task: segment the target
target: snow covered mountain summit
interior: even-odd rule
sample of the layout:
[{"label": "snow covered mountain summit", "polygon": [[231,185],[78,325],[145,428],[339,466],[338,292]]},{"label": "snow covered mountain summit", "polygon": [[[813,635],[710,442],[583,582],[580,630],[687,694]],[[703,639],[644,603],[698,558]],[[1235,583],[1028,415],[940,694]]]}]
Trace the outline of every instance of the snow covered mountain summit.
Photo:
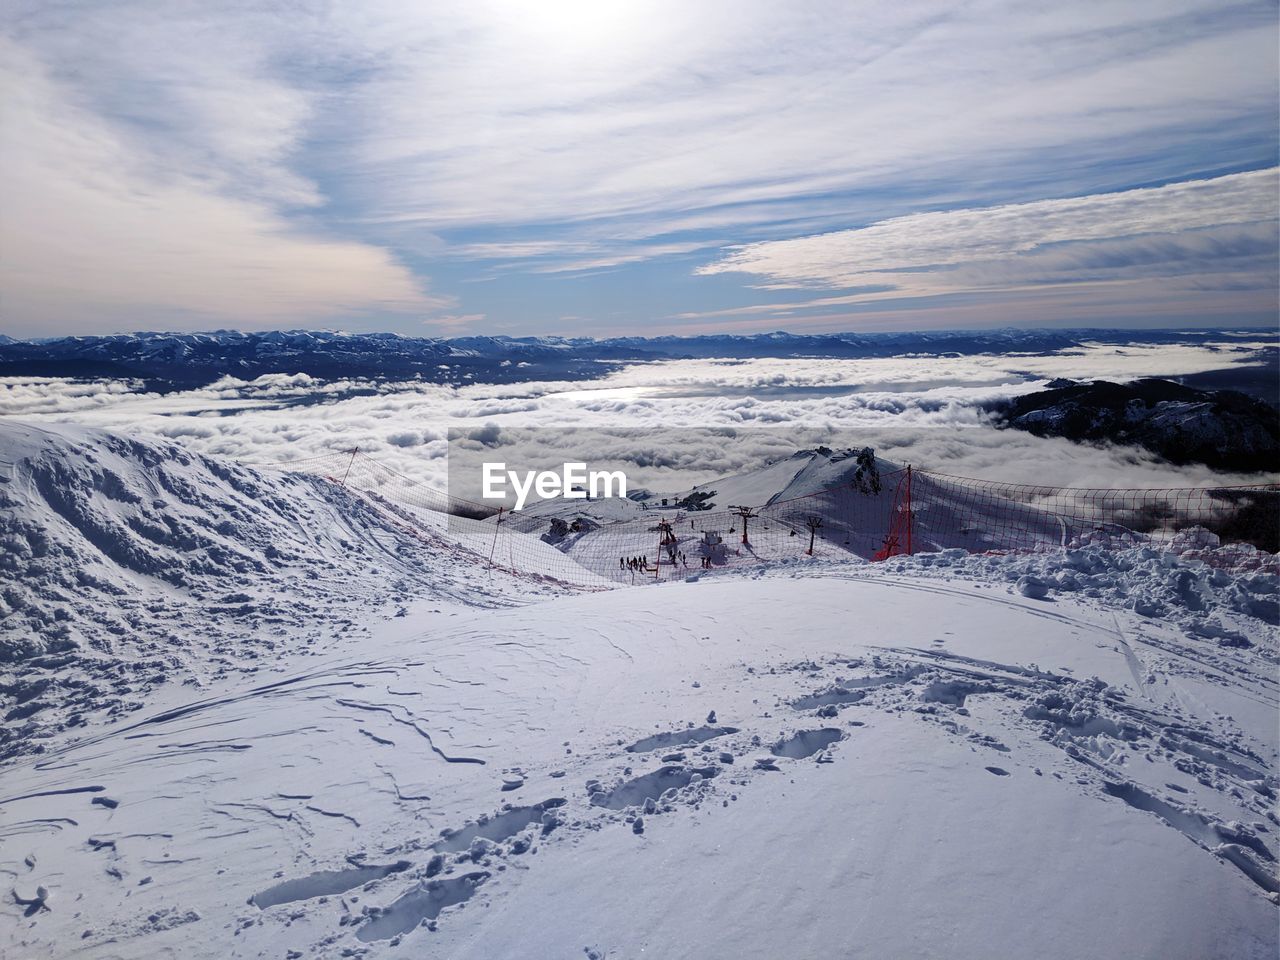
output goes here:
[{"label": "snow covered mountain summit", "polygon": [[955,548],[874,565],[858,560],[764,563],[656,586],[577,593],[489,566],[454,531],[400,523],[394,510],[318,477],[278,476],[96,432],[3,425],[5,679],[15,747],[0,768],[0,871],[7,877],[0,950],[5,956],[164,957],[815,957],[825,956],[1274,958],[1278,893],[1277,577],[1265,571],[1230,572],[1204,562],[1208,550],[1080,549],[975,556]]},{"label": "snow covered mountain summit", "polygon": [[0,420],[0,712],[0,755],[36,749],[47,735],[82,725],[95,713],[114,715],[139,707],[159,685],[175,680],[198,687],[225,674],[251,675],[288,649],[322,650],[367,631],[367,621],[397,613],[411,597],[457,604],[504,605],[552,588],[489,571],[477,580],[464,572],[482,559],[440,531],[424,530],[422,517],[409,524],[321,477],[300,473],[260,472],[233,462],[200,456],[170,442],[139,440],[68,425],[32,425]]}]

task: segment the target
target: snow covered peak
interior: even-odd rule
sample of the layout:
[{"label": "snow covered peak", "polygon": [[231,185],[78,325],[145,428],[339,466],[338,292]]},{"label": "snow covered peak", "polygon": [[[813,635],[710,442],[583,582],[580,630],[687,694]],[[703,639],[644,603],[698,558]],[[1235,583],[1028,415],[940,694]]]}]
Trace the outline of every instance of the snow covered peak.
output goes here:
[{"label": "snow covered peak", "polygon": [[[0,950],[7,956],[61,956],[70,942],[88,956],[822,956],[852,949],[890,958],[941,942],[949,958],[990,958],[995,930],[1002,955],[1065,960],[1080,956],[1274,956],[1276,880],[1276,576],[1216,570],[1198,557],[1224,549],[1208,531],[1180,532],[1167,551],[1107,545],[996,555],[947,550],[875,564],[790,558],[639,590],[609,590],[525,605],[534,588],[390,506],[317,477],[278,476],[88,429],[0,423],[0,688],[4,870],[11,886]],[[814,449],[748,475],[758,492],[807,489],[859,459]],[[949,510],[945,484],[932,494],[935,515]],[[787,517],[753,521],[773,535]]]},{"label": "snow covered peak", "polygon": [[133,439],[72,425],[39,426],[0,419],[0,707],[8,722],[0,731],[0,753],[35,747],[37,738],[72,722],[80,710],[123,710],[141,694],[171,678],[191,680],[227,669],[255,668],[279,648],[303,641],[325,647],[362,620],[395,613],[409,596],[488,606],[495,582],[509,600],[551,590],[497,572],[467,580],[458,571],[482,565],[482,558],[439,531],[412,524],[319,476],[261,472],[239,464],[198,455],[177,444]]}]

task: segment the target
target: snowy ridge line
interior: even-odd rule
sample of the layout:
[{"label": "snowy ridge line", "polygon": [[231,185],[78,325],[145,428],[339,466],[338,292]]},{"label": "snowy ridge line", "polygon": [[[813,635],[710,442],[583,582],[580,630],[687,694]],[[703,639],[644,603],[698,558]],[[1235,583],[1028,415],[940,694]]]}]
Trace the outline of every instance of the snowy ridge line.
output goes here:
[{"label": "snowy ridge line", "polygon": [[[301,650],[316,654],[349,646],[382,619],[405,617],[413,600],[465,608],[504,607],[567,591],[550,578],[493,566],[484,574],[488,540],[477,534],[447,535],[441,513],[389,513],[386,502],[308,471],[256,471],[232,461],[202,456],[169,441],[129,438],[75,425],[33,425],[3,420],[0,430],[0,508],[0,763],[82,732],[93,718],[123,716],[174,682],[201,688],[271,669],[279,656]],[[557,562],[562,555],[535,539],[528,546]],[[536,554],[530,553],[521,569],[537,570]],[[599,583],[584,571],[577,587]]]},{"label": "snowy ridge line", "polygon": [[1280,484],[1140,489],[1073,488],[1012,484],[935,474],[878,460],[874,480],[852,478],[836,456],[820,465],[839,482],[823,481],[808,492],[786,497],[788,486],[758,507],[702,510],[632,501],[545,501],[515,515],[425,486],[358,450],[293,463],[324,461],[326,480],[398,508],[397,521],[430,530],[447,514],[450,533],[459,533],[491,569],[595,589],[601,579],[620,586],[703,576],[706,572],[784,560],[871,561],[957,549],[976,555],[1036,553],[1093,547],[1118,551],[1143,546],[1189,554],[1211,566],[1246,571],[1280,572],[1275,554],[1280,523]]},{"label": "snowy ridge line", "polygon": [[[1055,495],[1073,495],[1083,499],[1103,497],[1136,497],[1154,495],[1190,495],[1209,491],[1240,492],[1280,492],[1280,482],[1149,488],[1097,487],[1076,487],[1053,485],[1021,484],[936,472],[912,466],[914,475],[957,484],[1007,491],[1004,495],[1010,499],[1023,500],[1049,497]],[[240,461],[243,465],[257,469],[291,471],[300,464],[323,461],[334,466],[325,472],[326,478],[341,483],[342,467],[354,458],[367,460],[406,483],[430,493],[444,501],[455,502],[486,511],[491,516],[500,512],[489,504],[456,496],[420,483],[358,448],[351,450],[337,450],[314,456],[271,461]],[[767,505],[804,501],[827,491],[818,491],[781,500],[770,500]],[[882,479],[899,474],[904,467],[881,474]]]},{"label": "snowy ridge line", "polygon": [[[494,562],[478,550],[464,545],[459,548],[471,561],[486,566],[491,575],[495,570],[518,578],[541,580],[570,590],[596,591],[610,589],[612,585],[577,582],[533,570]],[[418,521],[378,495],[368,491],[354,490],[369,502],[370,506],[392,526],[428,547],[439,548],[440,542],[438,534],[433,536]]]}]

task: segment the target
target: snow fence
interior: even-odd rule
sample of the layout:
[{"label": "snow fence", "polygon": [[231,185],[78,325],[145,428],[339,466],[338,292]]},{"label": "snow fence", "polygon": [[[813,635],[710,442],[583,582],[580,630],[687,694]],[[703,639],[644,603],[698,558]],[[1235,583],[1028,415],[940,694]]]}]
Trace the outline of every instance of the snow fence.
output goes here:
[{"label": "snow fence", "polygon": [[390,519],[411,531],[438,532],[447,520],[450,531],[484,563],[521,575],[553,580],[586,589],[687,578],[713,571],[788,560],[835,561],[880,561],[893,557],[960,549],[972,554],[1031,553],[1066,549],[1154,547],[1230,569],[1280,573],[1280,484],[1152,489],[1104,489],[1022,485],[944,475],[907,467],[882,468],[877,478],[839,484],[809,495],[759,504],[700,509],[649,501],[637,504],[633,519],[610,519],[588,501],[566,501],[558,512],[507,512],[431,488],[356,450],[276,465],[280,469],[312,472],[364,495]]}]

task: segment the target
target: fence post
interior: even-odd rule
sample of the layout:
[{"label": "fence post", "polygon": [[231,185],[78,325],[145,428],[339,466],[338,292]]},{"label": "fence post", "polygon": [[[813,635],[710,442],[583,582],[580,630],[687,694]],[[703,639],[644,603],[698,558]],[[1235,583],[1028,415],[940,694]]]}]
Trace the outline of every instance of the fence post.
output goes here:
[{"label": "fence post", "polygon": [[358,452],[358,445],[352,450],[350,459],[348,463],[342,479],[339,485],[345,488],[346,481],[355,458]]},{"label": "fence post", "polygon": [[493,558],[496,548],[496,544],[500,527],[502,520],[503,507],[499,506],[499,513],[495,522],[495,531],[490,554],[488,568],[492,572],[493,564]]}]

